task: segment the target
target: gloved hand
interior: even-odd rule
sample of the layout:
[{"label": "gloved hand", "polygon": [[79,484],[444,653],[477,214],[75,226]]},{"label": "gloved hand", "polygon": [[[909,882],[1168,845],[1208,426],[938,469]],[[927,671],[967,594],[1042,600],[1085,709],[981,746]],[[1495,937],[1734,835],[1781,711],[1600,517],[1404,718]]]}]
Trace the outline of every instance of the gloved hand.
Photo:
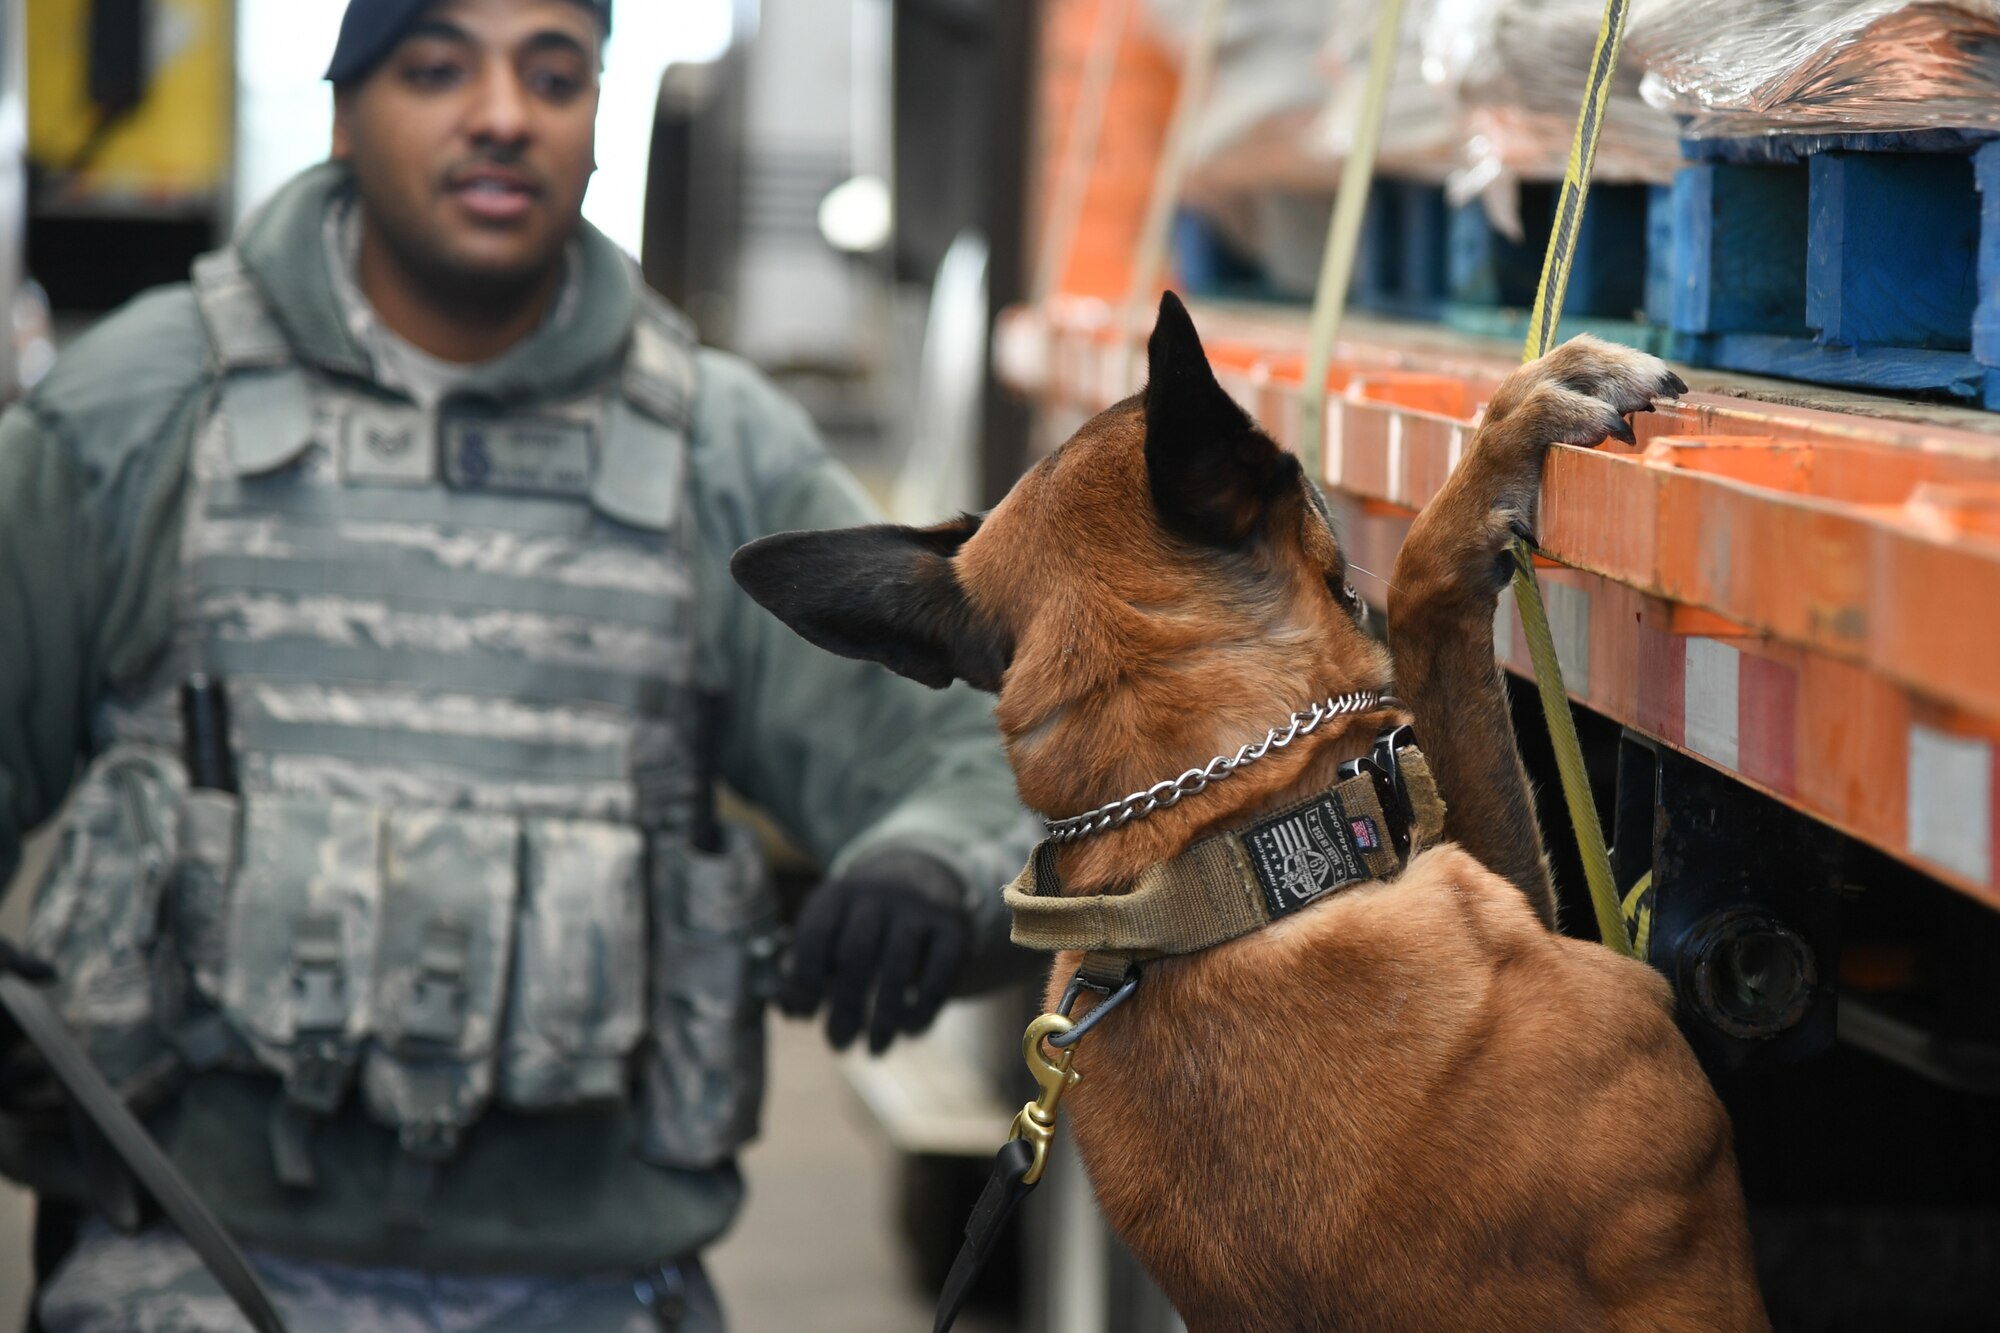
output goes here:
[{"label": "gloved hand", "polygon": [[[47,1073],[38,1053],[26,1041],[18,1026],[4,1007],[0,1007],[0,1109],[45,1101],[49,1085]],[[54,970],[45,962],[26,953],[5,938],[0,938],[0,971],[39,984],[55,980]]]},{"label": "gloved hand", "polygon": [[973,933],[963,885],[952,870],[925,854],[907,851],[886,851],[864,860],[809,894],[794,930],[794,950],[777,999],[788,1015],[808,1016],[827,1003],[827,1037],[835,1049],[845,1049],[866,1024],[871,1052],[881,1054],[899,1034],[920,1032],[929,1026],[958,978]]}]

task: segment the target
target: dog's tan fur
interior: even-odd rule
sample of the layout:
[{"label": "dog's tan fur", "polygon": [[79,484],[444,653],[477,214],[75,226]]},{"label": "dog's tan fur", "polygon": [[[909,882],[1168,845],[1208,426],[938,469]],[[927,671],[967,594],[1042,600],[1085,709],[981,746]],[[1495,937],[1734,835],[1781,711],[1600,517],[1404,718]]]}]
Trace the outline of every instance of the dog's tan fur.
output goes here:
[{"label": "dog's tan fur", "polygon": [[[907,581],[922,594],[870,617],[840,603],[875,596],[879,558],[866,585],[803,587],[806,570],[840,566],[840,548],[773,538],[738,557],[745,586],[815,640],[932,680],[956,673],[999,691],[997,718],[1026,804],[1051,816],[1071,815],[1232,750],[1315,698],[1397,683],[1449,804],[1448,843],[1421,854],[1395,880],[1351,888],[1234,943],[1149,965],[1139,995],[1080,1045],[1066,1114],[1106,1215],[1194,1331],[1292,1329],[1750,1329],[1765,1328],[1726,1116],[1673,1023],[1668,985],[1647,966],[1550,932],[1554,900],[1493,654],[1491,623],[1512,531],[1532,528],[1542,454],[1553,440],[1595,443],[1674,383],[1655,359],[1582,339],[1519,371],[1496,394],[1461,466],[1415,526],[1393,574],[1387,651],[1357,625],[1335,537],[1296,472],[1259,434],[1236,445],[1254,482],[1237,487],[1231,454],[1173,495],[1159,489],[1172,458],[1148,432],[1178,431],[1182,404],[1226,423],[1185,314],[1170,299],[1153,342],[1154,389],[1102,413],[1027,475],[988,518],[924,532]],[[1309,796],[1371,743],[1382,714],[1331,727],[1173,808],[1064,849],[1057,865],[1069,892],[1112,891],[1200,837]],[[912,638],[926,640],[916,659],[871,648],[870,636]],[[1078,960],[1065,955],[1053,969],[1052,1001]]]}]

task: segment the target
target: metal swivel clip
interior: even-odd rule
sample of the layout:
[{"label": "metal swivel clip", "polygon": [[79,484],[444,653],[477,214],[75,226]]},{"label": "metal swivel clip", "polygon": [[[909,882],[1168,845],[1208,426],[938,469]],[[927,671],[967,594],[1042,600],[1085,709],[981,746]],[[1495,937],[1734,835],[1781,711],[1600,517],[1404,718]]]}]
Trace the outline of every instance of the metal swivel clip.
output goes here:
[{"label": "metal swivel clip", "polygon": [[1020,1183],[1034,1186],[1041,1178],[1055,1134],[1060,1103],[1066,1091],[1082,1077],[1071,1069],[1075,1047],[1062,1048],[1057,1058],[1051,1061],[1043,1045],[1045,1039],[1068,1032],[1074,1025],[1070,1019],[1060,1014],[1048,1013],[1034,1019],[1023,1034],[1023,1054],[1030,1072],[1041,1090],[1038,1098],[1025,1104],[1012,1123],[1011,1137],[1028,1142],[1033,1150],[1033,1161]]}]

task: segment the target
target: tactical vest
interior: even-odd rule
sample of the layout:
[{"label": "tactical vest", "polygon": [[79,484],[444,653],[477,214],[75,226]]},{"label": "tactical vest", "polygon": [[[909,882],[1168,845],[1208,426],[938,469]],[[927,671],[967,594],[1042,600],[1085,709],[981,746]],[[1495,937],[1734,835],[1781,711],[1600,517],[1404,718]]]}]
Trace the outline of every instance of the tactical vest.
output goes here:
[{"label": "tactical vest", "polygon": [[[399,1137],[411,1210],[488,1107],[547,1113],[627,1101],[638,1110],[641,1157],[660,1165],[701,1169],[726,1160],[755,1131],[763,1074],[762,1008],[775,956],[776,902],[754,843],[732,827],[711,852],[690,835],[709,782],[700,759],[687,438],[696,372],[688,331],[664,306],[643,302],[620,382],[522,412],[451,395],[433,417],[383,390],[302,364],[234,253],[199,262],[193,284],[213,351],[216,394],[192,445],[172,647],[146,688],[102,708],[93,761],[34,904],[29,944],[59,969],[61,1010],[109,1076],[136,1092],[191,1070],[261,1070],[283,1083],[268,1148],[286,1185],[314,1186],[313,1125],[354,1101]],[[196,788],[183,761],[182,684],[198,673],[226,684],[235,790]]]}]

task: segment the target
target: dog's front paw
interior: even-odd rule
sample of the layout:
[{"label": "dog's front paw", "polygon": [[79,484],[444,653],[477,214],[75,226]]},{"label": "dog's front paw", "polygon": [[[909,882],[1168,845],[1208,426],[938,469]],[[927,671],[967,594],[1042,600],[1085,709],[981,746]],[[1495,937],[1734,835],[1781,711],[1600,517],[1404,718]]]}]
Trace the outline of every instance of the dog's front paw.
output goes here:
[{"label": "dog's front paw", "polygon": [[1514,538],[1535,539],[1544,458],[1551,446],[1558,443],[1592,447],[1609,438],[1635,443],[1629,413],[1653,410],[1656,399],[1681,394],[1687,386],[1658,357],[1582,335],[1512,373],[1496,391],[1458,469],[1420,517],[1398,558],[1395,583],[1461,587],[1496,596],[1514,571]]},{"label": "dog's front paw", "polygon": [[1655,410],[1655,400],[1684,393],[1687,385],[1656,356],[1582,334],[1513,373],[1494,394],[1475,449],[1497,454],[1504,460],[1539,470],[1543,450],[1555,443],[1593,446],[1610,437],[1630,443],[1635,439],[1626,418],[1635,412]]},{"label": "dog's front paw", "polygon": [[1612,438],[1632,445],[1637,440],[1627,418],[1632,412],[1654,410],[1655,399],[1685,392],[1686,384],[1655,356],[1586,336],[1570,340],[1555,351],[1518,369],[1496,392],[1467,458],[1476,465],[1466,480],[1486,491],[1487,508],[1496,520],[1493,530],[1531,534],[1535,529],[1543,458],[1555,443],[1592,447]]},{"label": "dog's front paw", "polygon": [[1655,356],[1582,334],[1517,372],[1606,403],[1621,418],[1637,411],[1654,411],[1655,399],[1676,397],[1685,392],[1688,385]]}]

